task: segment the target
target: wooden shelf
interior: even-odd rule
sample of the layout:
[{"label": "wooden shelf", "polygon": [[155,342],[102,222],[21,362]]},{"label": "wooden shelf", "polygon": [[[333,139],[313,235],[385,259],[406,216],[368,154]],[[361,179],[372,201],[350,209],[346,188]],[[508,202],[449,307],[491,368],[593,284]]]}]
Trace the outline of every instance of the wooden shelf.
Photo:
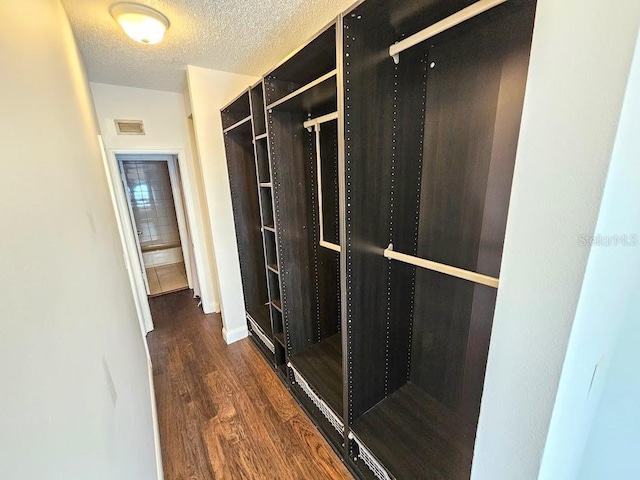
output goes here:
[{"label": "wooden shelf", "polygon": [[267,267],[270,271],[274,272],[274,273],[279,275],[279,271],[278,266],[277,264],[271,264],[267,265]]},{"label": "wooden shelf", "polygon": [[227,128],[223,130],[223,133],[227,133],[245,124],[246,123],[251,121],[251,116],[249,116],[245,118]]},{"label": "wooden shelf", "polygon": [[291,362],[309,384],[325,401],[338,417],[343,417],[343,401],[342,346],[341,335],[338,333],[310,346],[301,352],[295,354],[290,358]]},{"label": "wooden shelf", "polygon": [[256,142],[257,141],[265,139],[267,139],[268,136],[267,133],[265,133],[260,135],[259,135],[255,137]]},{"label": "wooden shelf", "polygon": [[263,229],[270,231],[274,233],[276,232],[274,226],[275,225],[264,225]]},{"label": "wooden shelf", "polygon": [[272,337],[272,331],[270,315],[269,308],[268,304],[255,309],[248,311],[249,315],[254,319],[258,326],[262,329],[264,334],[268,337]]},{"label": "wooden shelf", "polygon": [[367,412],[354,422],[352,431],[395,478],[444,478],[452,480],[469,480],[475,435],[475,430],[453,412],[415,385],[409,382]]},{"label": "wooden shelf", "polygon": [[251,119],[251,114],[250,97],[247,90],[242,92],[229,104],[225,108],[221,110],[222,124],[223,131],[228,129],[234,125],[246,121],[247,118]]},{"label": "wooden shelf", "polygon": [[289,87],[294,85],[298,88],[311,82],[315,79],[337,68],[336,59],[336,24],[334,23],[291,54],[265,75],[265,84],[267,88],[265,92],[266,104],[272,103],[289,93]]},{"label": "wooden shelf", "polygon": [[272,300],[271,304],[279,311],[282,313],[282,305],[280,300],[278,299],[274,300]]},{"label": "wooden shelf", "polygon": [[265,183],[260,183],[260,187],[265,188],[272,188],[272,183],[268,182],[263,182]]},{"label": "wooden shelf", "polygon": [[[287,111],[298,110],[308,111],[325,105],[336,104],[337,86],[337,70],[333,70],[291,93],[267,106],[268,111],[275,109]],[[333,109],[329,109],[328,111],[336,110],[334,105]]]}]

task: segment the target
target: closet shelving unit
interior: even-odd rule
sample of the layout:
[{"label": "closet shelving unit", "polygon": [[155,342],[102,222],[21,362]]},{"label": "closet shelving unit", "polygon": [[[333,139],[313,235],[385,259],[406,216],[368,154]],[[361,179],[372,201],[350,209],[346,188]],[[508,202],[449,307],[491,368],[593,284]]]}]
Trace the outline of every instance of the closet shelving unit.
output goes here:
[{"label": "closet shelving unit", "polygon": [[242,278],[248,328],[257,347],[273,367],[278,353],[274,341],[270,304],[270,294],[266,253],[268,246],[268,235],[264,235],[264,225],[272,222],[270,194],[262,184],[270,182],[268,159],[260,155],[266,152],[266,147],[261,148],[255,138],[266,133],[262,93],[262,85],[258,84],[244,92],[221,111],[225,146],[229,175]]},{"label": "closet shelving unit", "polygon": [[[421,478],[456,480],[469,478],[492,324],[532,34],[535,2],[521,0],[425,2],[367,0],[345,16],[344,60],[346,128],[347,238],[346,267],[348,296],[346,321],[348,394],[348,463],[360,477],[388,479]],[[410,5],[412,15],[402,17]]]},{"label": "closet shelving unit", "polygon": [[[500,271],[506,222],[526,83],[536,1],[530,0],[363,0],[274,68],[256,85],[222,112],[233,195],[248,198],[233,200],[248,316],[264,316],[249,327],[273,340],[272,350],[257,342],[305,410],[357,478],[389,480],[412,479],[469,480]],[[255,162],[236,162],[239,157],[249,159],[252,145]]]},{"label": "closet shelving unit", "polygon": [[336,47],[337,25],[333,23],[265,76],[264,81],[273,182],[278,250],[284,331],[285,358],[292,392],[336,448],[343,449],[343,390],[340,300],[340,261],[338,232],[339,228],[338,196],[338,125],[339,117],[337,101],[338,76]]}]

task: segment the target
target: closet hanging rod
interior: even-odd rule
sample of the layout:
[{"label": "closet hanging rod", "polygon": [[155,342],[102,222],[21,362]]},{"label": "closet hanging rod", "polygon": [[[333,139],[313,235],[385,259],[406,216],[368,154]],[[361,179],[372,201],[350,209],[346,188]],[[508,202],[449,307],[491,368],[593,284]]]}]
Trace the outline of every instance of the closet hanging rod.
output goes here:
[{"label": "closet hanging rod", "polygon": [[399,54],[404,51],[440,33],[489,10],[494,7],[506,2],[507,0],[480,0],[448,17],[389,47],[389,55],[393,58],[395,63],[399,64]]},{"label": "closet hanging rod", "polygon": [[305,121],[303,124],[304,128],[310,129],[316,127],[322,123],[326,123],[330,121],[338,119],[338,111],[331,113]]},{"label": "closet hanging rod", "polygon": [[341,252],[341,248],[340,245],[337,245],[330,242],[324,241],[326,240],[321,240],[319,244],[321,246],[334,251],[337,252]]},{"label": "closet hanging rod", "polygon": [[317,178],[317,196],[318,206],[319,228],[319,234],[320,238],[319,245],[337,252],[341,252],[340,245],[335,244],[328,242],[324,239],[324,222],[323,203],[322,180],[322,166],[321,143],[321,137],[320,124],[337,119],[338,117],[337,111],[329,114],[304,122],[304,127],[310,130],[315,129],[316,162]]},{"label": "closet hanging rod", "polygon": [[485,275],[436,262],[393,251],[393,244],[390,244],[388,248],[384,250],[384,257],[402,262],[462,279],[494,288],[498,288],[499,283],[499,279]]}]

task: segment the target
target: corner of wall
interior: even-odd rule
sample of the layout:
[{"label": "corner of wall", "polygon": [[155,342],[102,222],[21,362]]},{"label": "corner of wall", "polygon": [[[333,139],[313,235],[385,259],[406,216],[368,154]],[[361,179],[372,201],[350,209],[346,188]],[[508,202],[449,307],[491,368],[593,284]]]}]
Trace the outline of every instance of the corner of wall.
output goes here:
[{"label": "corner of wall", "polygon": [[229,345],[243,339],[248,337],[249,332],[247,326],[242,326],[244,327],[239,327],[227,332],[226,328],[224,328],[222,330],[223,337],[226,343]]},{"label": "corner of wall", "polygon": [[[260,78],[214,70],[188,65],[187,70],[187,86],[192,114],[196,147],[199,155],[205,202],[208,208],[214,265],[218,274],[219,302],[225,306],[223,320],[225,341],[230,343],[246,336],[245,309],[235,231],[220,114],[220,109],[239,92],[255,83]],[[218,311],[220,306],[212,304],[207,306]]]}]

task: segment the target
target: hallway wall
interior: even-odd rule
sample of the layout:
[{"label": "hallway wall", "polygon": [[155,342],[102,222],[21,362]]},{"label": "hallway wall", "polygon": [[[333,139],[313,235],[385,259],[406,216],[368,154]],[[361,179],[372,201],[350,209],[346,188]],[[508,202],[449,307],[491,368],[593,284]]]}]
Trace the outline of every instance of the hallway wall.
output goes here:
[{"label": "hallway wall", "polygon": [[257,77],[248,76],[202,68],[189,65],[187,69],[187,89],[193,120],[196,143],[201,166],[207,202],[217,269],[220,281],[219,285],[223,320],[223,335],[228,344],[247,336],[244,301],[229,182],[222,131],[220,111],[224,106],[243,90],[258,81]]},{"label": "hallway wall", "polygon": [[98,132],[85,73],[64,11],[58,0],[3,0],[0,4],[0,61],[3,67],[0,77],[0,128],[4,153],[0,178],[0,218],[3,224],[0,247],[7,254],[0,256],[0,380],[2,387],[0,418],[0,477],[8,479],[37,480],[102,480],[125,479],[148,480],[160,478],[154,440],[154,404],[148,355],[137,317],[97,139]]},{"label": "hallway wall", "polygon": [[[581,242],[581,236],[593,236],[611,158],[640,23],[640,2],[628,0],[616,2],[616,9],[606,2],[574,0],[538,0],[524,107],[510,203],[498,294],[473,464],[472,480],[534,480],[538,477],[570,334],[591,249]],[[543,479],[564,480],[569,478],[553,470]],[[579,385],[583,395],[587,395],[588,383]]]},{"label": "hallway wall", "polygon": [[637,409],[640,404],[640,378],[637,374],[640,356],[640,249],[640,139],[637,132],[640,125],[640,38],[637,43],[603,198],[594,235],[583,239],[585,244],[593,242],[567,351],[541,467],[540,480],[575,480],[640,479],[640,466],[636,459],[640,446],[640,416]]}]

